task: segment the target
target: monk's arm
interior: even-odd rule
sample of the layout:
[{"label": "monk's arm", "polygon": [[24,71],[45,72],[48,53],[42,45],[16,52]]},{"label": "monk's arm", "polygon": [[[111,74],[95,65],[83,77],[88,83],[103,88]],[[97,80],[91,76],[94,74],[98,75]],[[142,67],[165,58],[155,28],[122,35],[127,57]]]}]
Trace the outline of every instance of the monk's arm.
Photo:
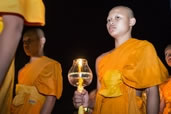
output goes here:
[{"label": "monk's arm", "polygon": [[39,114],[51,114],[52,111],[56,101],[56,97],[54,96],[47,96],[44,104],[41,110],[41,113]]},{"label": "monk's arm", "polygon": [[0,55],[1,53],[0,60],[0,85],[1,85],[7,72],[12,60],[14,56],[19,42],[21,38],[23,27],[23,25],[24,21],[22,17],[15,15],[3,15],[3,21],[4,27],[0,35]]},{"label": "monk's arm", "polygon": [[97,73],[98,69],[98,66],[97,68],[99,61],[100,57],[99,56],[96,60],[96,66],[95,64],[97,78],[97,88],[90,92],[89,96],[88,107],[92,109],[94,108],[95,101],[96,97],[96,94],[99,88],[100,88],[100,84],[98,76],[98,71]]},{"label": "monk's arm", "polygon": [[160,113],[158,114],[163,114],[164,109],[165,105],[165,101],[162,97],[160,104]]},{"label": "monk's arm", "polygon": [[147,95],[147,114],[159,114],[160,105],[160,101],[159,92],[158,86],[154,86],[150,87],[146,89]]}]

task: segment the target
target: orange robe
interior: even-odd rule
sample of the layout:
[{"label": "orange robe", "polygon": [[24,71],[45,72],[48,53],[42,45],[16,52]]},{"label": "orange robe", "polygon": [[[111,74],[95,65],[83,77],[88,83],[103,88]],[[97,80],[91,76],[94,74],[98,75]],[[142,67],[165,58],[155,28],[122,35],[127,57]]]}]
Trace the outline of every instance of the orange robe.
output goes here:
[{"label": "orange robe", "polygon": [[163,114],[170,114],[171,112],[171,79],[168,80],[164,83],[160,85],[160,87],[161,97],[164,98],[166,105],[164,109]]},{"label": "orange robe", "polygon": [[10,108],[12,100],[13,94],[14,78],[14,59],[13,61],[4,80],[0,88],[0,114],[10,114]]},{"label": "orange robe", "polygon": [[[1,17],[2,14],[7,14],[11,13],[12,14],[16,14],[21,16],[24,18],[26,26],[27,25],[31,25],[36,26],[34,25],[43,26],[45,25],[45,8],[43,3],[42,0],[1,0],[0,3],[0,33],[3,29],[3,21]],[[10,107],[12,99],[13,93],[14,74],[14,62],[13,62],[10,67],[10,70],[9,70],[7,75],[3,83],[0,88],[0,114],[9,114],[10,112]]]},{"label": "orange robe", "polygon": [[161,83],[166,80],[168,75],[168,71],[167,70],[158,57],[154,48],[152,44],[147,41],[138,40],[133,38],[130,38],[129,40],[124,43],[119,47],[103,55],[99,61],[97,68],[98,76],[99,81],[101,86],[98,91],[96,97],[96,101],[94,109],[93,114],[144,114],[146,113],[145,104],[145,99],[146,97],[144,93],[142,97],[140,97],[136,96],[136,89],[141,89],[146,88],[157,85]]},{"label": "orange robe", "polygon": [[36,60],[31,63],[27,64],[20,70],[18,79],[18,83],[16,86],[16,95],[13,100],[12,109],[12,114],[40,114],[40,111],[44,103],[46,97],[45,96],[51,95],[56,97],[58,100],[61,96],[63,87],[62,82],[62,71],[60,63],[44,56]]},{"label": "orange robe", "polygon": [[43,26],[45,23],[45,8],[43,3],[42,0],[1,0],[0,3],[0,14],[8,13],[15,14],[19,15],[23,17],[25,21],[25,24],[32,25],[38,25]]}]

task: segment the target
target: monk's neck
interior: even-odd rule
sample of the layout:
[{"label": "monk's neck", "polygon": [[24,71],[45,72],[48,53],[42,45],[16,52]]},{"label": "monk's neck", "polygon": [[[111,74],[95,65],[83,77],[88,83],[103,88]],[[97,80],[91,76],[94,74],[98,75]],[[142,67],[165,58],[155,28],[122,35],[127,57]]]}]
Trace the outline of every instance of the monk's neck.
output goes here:
[{"label": "monk's neck", "polygon": [[37,56],[35,57],[31,57],[30,59],[30,63],[40,58],[41,57],[43,56]]},{"label": "monk's neck", "polygon": [[115,38],[115,48],[117,48],[118,47],[131,38],[131,36],[123,38]]}]

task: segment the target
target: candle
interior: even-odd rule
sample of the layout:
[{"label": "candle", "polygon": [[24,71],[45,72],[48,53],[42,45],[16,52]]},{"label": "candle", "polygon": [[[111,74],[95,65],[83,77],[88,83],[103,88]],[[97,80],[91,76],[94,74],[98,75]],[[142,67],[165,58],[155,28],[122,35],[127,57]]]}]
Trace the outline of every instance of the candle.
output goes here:
[{"label": "candle", "polygon": [[78,65],[78,70],[79,74],[78,85],[77,90],[80,92],[82,92],[83,88],[83,78],[81,77],[82,73],[81,74],[82,63],[82,59],[78,59],[77,61]]}]

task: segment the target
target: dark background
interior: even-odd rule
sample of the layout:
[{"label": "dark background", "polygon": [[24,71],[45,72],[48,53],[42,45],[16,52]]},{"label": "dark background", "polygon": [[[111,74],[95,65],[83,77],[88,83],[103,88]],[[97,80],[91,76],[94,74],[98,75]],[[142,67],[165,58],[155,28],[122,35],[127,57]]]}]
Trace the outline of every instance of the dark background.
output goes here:
[{"label": "dark background", "polygon": [[[40,27],[44,30],[47,41],[45,47],[45,55],[49,57],[59,61],[61,63],[63,71],[63,93],[61,99],[57,101],[52,114],[73,114],[73,112],[77,110],[72,106],[72,97],[74,92],[76,88],[70,85],[68,81],[67,75],[68,71],[72,65],[73,59],[80,57],[87,58],[89,65],[93,72],[94,77],[92,82],[90,86],[86,87],[87,90],[90,91],[96,87],[95,61],[97,56],[98,56],[102,53],[112,49],[114,47],[114,43],[113,39],[108,34],[106,28],[106,20],[108,12],[113,6],[120,4],[126,5],[132,8],[134,11],[137,22],[133,29],[132,36],[141,39],[150,41],[154,45],[159,56],[163,62],[170,71],[164,60],[164,49],[166,45],[171,43],[171,25],[170,21],[171,17],[171,11],[170,4],[169,0],[60,0],[43,0],[46,8],[46,24],[44,27]],[[24,53],[21,41],[17,50],[16,57],[16,78],[15,83],[17,83],[17,73],[20,68],[23,67],[26,62],[28,62],[28,57]],[[24,31],[32,27],[25,26]]]}]

